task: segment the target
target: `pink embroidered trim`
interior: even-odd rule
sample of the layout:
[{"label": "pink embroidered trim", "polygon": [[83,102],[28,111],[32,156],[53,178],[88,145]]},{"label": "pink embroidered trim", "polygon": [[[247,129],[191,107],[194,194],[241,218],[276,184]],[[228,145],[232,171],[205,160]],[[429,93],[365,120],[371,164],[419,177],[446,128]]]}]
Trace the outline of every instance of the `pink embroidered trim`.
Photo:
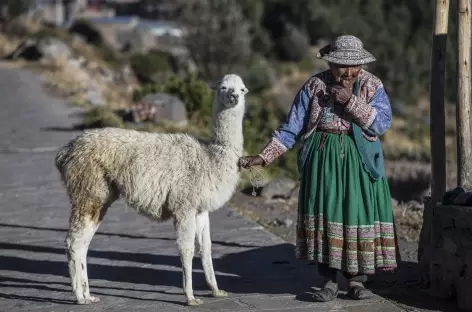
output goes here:
[{"label": "pink embroidered trim", "polygon": [[366,129],[370,127],[373,123],[375,119],[377,114],[377,110],[376,109],[372,107],[373,112],[369,119],[364,127]]},{"label": "pink embroidered trim", "polygon": [[261,153],[259,155],[264,161],[266,166],[272,162],[288,150],[284,145],[277,140],[276,139],[272,139],[263,149]]},{"label": "pink embroidered trim", "polygon": [[376,112],[375,108],[365,102],[361,99],[354,95],[353,94],[351,98],[345,108],[345,109],[362,128],[367,128],[371,125],[375,118]]},{"label": "pink embroidered trim", "polygon": [[378,137],[376,136],[370,136],[368,135],[364,132],[363,131],[363,135],[366,140],[373,142],[378,140]]}]

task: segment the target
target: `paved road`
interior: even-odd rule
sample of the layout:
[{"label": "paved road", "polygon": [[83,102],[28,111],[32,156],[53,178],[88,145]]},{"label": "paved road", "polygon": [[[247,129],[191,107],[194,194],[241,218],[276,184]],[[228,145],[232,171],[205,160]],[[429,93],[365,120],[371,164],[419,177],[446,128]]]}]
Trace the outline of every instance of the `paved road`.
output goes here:
[{"label": "paved road", "polygon": [[42,91],[39,79],[27,71],[0,67],[0,299],[0,311],[127,311],[288,311],[401,311],[379,297],[367,302],[358,302],[342,299],[326,304],[312,303],[305,292],[318,283],[314,266],[302,265],[293,258],[293,246],[268,233],[255,224],[227,209],[223,209],[211,215],[214,261],[220,287],[230,293],[227,299],[212,299],[205,285],[199,258],[195,260],[194,284],[197,296],[206,302],[198,308],[186,308],[181,287],[181,272],[171,223],[156,224],[132,211],[121,203],[114,203],[91,244],[88,258],[91,292],[101,298],[100,304],[88,306],[75,305],[70,287],[64,247],[69,207],[68,201],[53,164],[53,159],[57,149],[77,133],[65,129],[77,121],[74,111],[62,101],[50,97]]}]

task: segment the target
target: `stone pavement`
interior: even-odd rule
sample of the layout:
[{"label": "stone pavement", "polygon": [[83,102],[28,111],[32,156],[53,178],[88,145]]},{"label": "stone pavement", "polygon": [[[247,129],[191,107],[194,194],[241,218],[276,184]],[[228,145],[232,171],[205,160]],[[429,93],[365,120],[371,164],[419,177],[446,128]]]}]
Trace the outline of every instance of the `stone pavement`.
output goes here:
[{"label": "stone pavement", "polygon": [[91,243],[88,259],[91,292],[101,298],[101,303],[87,306],[75,305],[69,281],[64,245],[68,220],[69,204],[55,168],[53,160],[57,149],[78,133],[66,130],[79,119],[63,101],[53,98],[42,91],[39,78],[25,70],[0,67],[0,302],[0,311],[128,311],[288,311],[402,311],[398,307],[379,297],[364,303],[341,298],[326,304],[312,303],[308,291],[320,282],[316,277],[315,267],[301,264],[294,259],[293,246],[268,233],[256,224],[227,209],[223,209],[211,215],[214,263],[219,285],[230,294],[228,299],[216,299],[209,297],[199,259],[195,258],[194,283],[197,297],[204,300],[202,307],[186,308],[181,287],[181,272],[173,228],[170,223],[158,224],[138,215],[119,201],[111,207],[101,227]]}]

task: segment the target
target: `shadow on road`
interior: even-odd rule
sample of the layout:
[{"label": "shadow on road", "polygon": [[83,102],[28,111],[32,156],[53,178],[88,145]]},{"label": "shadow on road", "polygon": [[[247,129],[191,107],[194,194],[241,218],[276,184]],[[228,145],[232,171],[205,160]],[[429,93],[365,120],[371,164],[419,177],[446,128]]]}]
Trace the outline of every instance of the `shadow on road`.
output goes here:
[{"label": "shadow on road", "polygon": [[[108,236],[124,238],[137,239],[151,239],[169,241],[173,241],[176,239],[165,237],[161,237],[145,235],[128,234],[116,233],[105,232],[101,231],[97,231],[93,237],[100,236]],[[35,226],[27,225],[10,224],[4,223],[0,223],[0,228],[4,227],[7,228],[15,228],[32,230],[43,231],[52,231],[56,232],[67,233],[69,229],[61,228],[51,228]],[[213,244],[229,247],[234,247],[253,248],[258,246],[252,245],[248,245],[244,244],[227,242],[215,240],[211,240]],[[37,247],[32,246],[36,249]]]},{"label": "shadow on road", "polygon": [[[215,271],[222,272],[216,275],[221,288],[233,294],[288,294],[297,295],[297,300],[310,301],[309,291],[312,286],[320,286],[315,265],[306,265],[294,258],[294,246],[288,243],[265,247],[259,247],[230,244],[234,247],[242,247],[244,251],[231,253],[214,260]],[[94,294],[138,300],[169,302],[182,305],[181,301],[173,302],[159,299],[158,295],[151,298],[138,295],[146,292],[163,293],[162,291],[139,290],[139,285],[166,286],[181,288],[180,260],[178,256],[156,254],[119,251],[107,251],[90,249],[88,255],[89,259],[108,259],[111,264],[89,261],[88,271],[91,282],[91,290]],[[0,277],[0,288],[6,287],[22,289],[35,289],[46,295],[43,297],[25,296],[0,293],[0,298],[69,304],[74,301],[49,299],[47,293],[62,292],[70,292],[69,284],[25,279],[25,273],[36,276],[51,275],[69,278],[64,248],[49,246],[35,246],[24,244],[1,242],[0,250],[12,250],[32,252],[36,254],[64,254],[64,261],[42,260],[8,255],[0,255],[0,270],[22,273],[21,278]],[[369,279],[369,287],[383,297],[411,307],[448,312],[457,310],[453,304],[437,302],[429,298],[419,290],[419,271],[416,263],[403,262],[395,273],[381,273]],[[194,260],[194,269],[198,271],[193,273],[194,290],[207,290],[207,288],[199,259]],[[65,232],[65,229],[50,229],[38,227],[6,224],[0,224],[0,227],[22,227],[35,230]],[[112,282],[105,286],[94,286],[94,279]],[[123,288],[112,283],[131,283],[138,286],[130,288]],[[152,239],[154,237],[146,237],[127,235],[127,238],[139,239],[143,238]],[[120,237],[125,234],[103,233],[97,235],[115,235]],[[127,261],[126,265],[111,263],[114,261]],[[127,291],[121,294],[114,294],[112,290]],[[155,265],[165,266],[170,269],[151,267]],[[223,242],[215,242],[215,244],[228,244]]]}]

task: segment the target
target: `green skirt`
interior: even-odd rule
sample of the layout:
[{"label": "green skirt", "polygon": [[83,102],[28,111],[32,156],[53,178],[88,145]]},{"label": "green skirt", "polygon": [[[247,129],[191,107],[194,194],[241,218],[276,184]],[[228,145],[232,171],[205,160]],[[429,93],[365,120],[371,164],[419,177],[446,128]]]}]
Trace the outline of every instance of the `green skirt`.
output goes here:
[{"label": "green skirt", "polygon": [[[305,142],[305,149],[306,158],[303,165],[299,164],[301,171],[301,181],[298,211],[296,257],[300,259],[315,261],[351,274],[374,274],[376,269],[391,270],[397,267],[396,246],[390,191],[385,176],[377,181],[372,180],[363,167],[353,139],[350,135],[314,132]],[[340,158],[342,151],[344,156]]]}]

